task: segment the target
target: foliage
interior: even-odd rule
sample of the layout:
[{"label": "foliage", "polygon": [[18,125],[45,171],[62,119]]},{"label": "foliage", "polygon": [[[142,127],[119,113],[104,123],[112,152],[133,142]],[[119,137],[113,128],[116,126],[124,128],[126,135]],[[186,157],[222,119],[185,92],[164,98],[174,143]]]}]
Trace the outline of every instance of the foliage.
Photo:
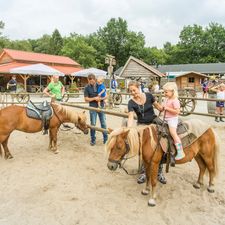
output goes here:
[{"label": "foliage", "polygon": [[4,27],[5,25],[3,21],[0,21],[0,50],[3,48],[9,48],[28,51],[32,51],[42,53],[68,56],[80,63],[83,68],[94,67],[107,70],[107,66],[105,61],[106,53],[115,56],[117,63],[116,68],[123,66],[129,57],[131,55],[142,60],[151,65],[175,64],[194,63],[202,63],[225,62],[225,29],[223,25],[216,23],[210,23],[206,28],[196,24],[192,25],[184,26],[179,35],[179,40],[177,44],[171,44],[170,42],[166,42],[162,48],[146,46],[145,41],[145,36],[140,32],[136,32],[129,30],[127,21],[121,18],[111,18],[106,24],[105,26],[101,27],[95,32],[88,35],[83,35],[75,33],[72,33],[68,36],[62,37],[59,30],[55,29],[51,35],[45,34],[41,37],[36,39],[20,40],[11,40],[3,35]]},{"label": "foliage", "polygon": [[3,30],[5,25],[3,21],[0,21],[0,37],[2,34],[1,30]]},{"label": "foliage", "polygon": [[32,47],[31,43],[27,40],[12,40],[14,41],[7,42],[5,46],[6,48],[18,50],[31,51],[32,51]]},{"label": "foliage", "polygon": [[32,46],[33,51],[36,52],[41,53],[50,54],[51,51],[50,46],[51,36],[46,34],[44,35],[40,38],[35,40],[29,40]]},{"label": "foliage", "polygon": [[89,67],[96,67],[96,65],[97,65],[95,60],[96,50],[92,46],[88,44],[84,36],[76,34],[71,34],[70,37],[64,39],[64,45],[61,51],[63,55],[67,56],[73,59],[82,65],[82,66],[86,68]]},{"label": "foliage", "polygon": [[71,84],[69,88],[69,93],[78,93],[79,91],[78,87],[77,86],[76,82],[75,82],[71,83]]},{"label": "foliage", "polygon": [[59,55],[61,52],[61,50],[63,46],[63,37],[62,39],[61,35],[57,29],[55,29],[50,39],[50,54],[57,55]]},{"label": "foliage", "polygon": [[144,45],[145,43],[144,36],[141,32],[137,33],[128,30],[128,26],[126,21],[121,18],[117,19],[113,18],[109,20],[109,21],[105,27],[101,28],[97,31],[97,34],[102,42],[105,43],[106,48],[106,52],[111,55],[115,56],[115,57],[117,61],[117,67],[123,66],[131,54],[132,54],[137,57],[141,57],[143,52]]},{"label": "foliage", "polygon": [[107,53],[106,45],[102,39],[96,34],[98,33],[94,33],[87,36],[86,37],[86,41],[88,44],[88,45],[92,47],[96,50],[94,56],[96,64],[96,67],[100,69],[106,69],[105,61],[105,57]]},{"label": "foliage", "polygon": [[144,61],[147,63],[151,65],[157,65],[155,66],[165,64],[165,60],[166,56],[165,52],[161,49],[157,49],[156,47],[151,47],[153,48],[145,48],[144,51]]}]

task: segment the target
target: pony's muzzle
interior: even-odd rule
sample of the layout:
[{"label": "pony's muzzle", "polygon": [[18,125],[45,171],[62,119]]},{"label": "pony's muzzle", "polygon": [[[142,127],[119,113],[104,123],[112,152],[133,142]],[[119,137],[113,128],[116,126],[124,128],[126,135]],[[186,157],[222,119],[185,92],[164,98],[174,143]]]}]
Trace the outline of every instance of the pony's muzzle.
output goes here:
[{"label": "pony's muzzle", "polygon": [[110,160],[107,164],[108,169],[114,171],[118,168],[118,163],[114,162],[110,162]]}]

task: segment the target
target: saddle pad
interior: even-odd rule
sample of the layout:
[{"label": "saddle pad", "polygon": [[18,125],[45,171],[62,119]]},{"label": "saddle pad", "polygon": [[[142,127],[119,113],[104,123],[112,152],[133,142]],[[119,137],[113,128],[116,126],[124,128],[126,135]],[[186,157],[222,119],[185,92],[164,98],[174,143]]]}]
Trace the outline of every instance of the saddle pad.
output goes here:
[{"label": "saddle pad", "polygon": [[[183,148],[187,147],[188,146],[194,142],[197,138],[193,133],[187,134],[189,133],[184,133],[186,134],[177,135],[180,137],[182,144]],[[162,147],[162,149],[165,153],[167,152],[169,147],[169,142],[167,138],[166,137],[162,137],[159,142],[161,147]],[[170,146],[171,148],[171,152],[175,152],[175,146],[173,145]]]},{"label": "saddle pad", "polygon": [[26,113],[29,118],[31,118],[41,120],[46,119],[44,120],[49,120],[53,115],[53,111],[51,106],[46,102],[46,101],[41,104],[37,106],[38,105],[35,105],[31,102],[30,101],[26,107]]},{"label": "saddle pad", "polygon": [[42,118],[39,112],[33,110],[28,108],[26,108],[26,114],[29,118],[38,119],[36,120],[41,120]]}]

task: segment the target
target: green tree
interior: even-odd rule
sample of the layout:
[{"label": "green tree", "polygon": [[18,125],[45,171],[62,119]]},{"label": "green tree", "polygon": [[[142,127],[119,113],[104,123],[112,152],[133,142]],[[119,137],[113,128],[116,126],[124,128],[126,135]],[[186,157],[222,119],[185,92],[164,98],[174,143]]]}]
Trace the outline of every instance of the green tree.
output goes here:
[{"label": "green tree", "polygon": [[5,25],[3,22],[4,21],[0,21],[0,51],[4,48],[9,44],[9,41],[6,37],[2,36],[2,31],[1,30],[3,30]]},{"label": "green tree", "polygon": [[97,65],[95,59],[96,51],[93,47],[88,44],[85,37],[81,35],[75,34],[71,34],[70,37],[64,39],[64,45],[61,51],[63,55],[67,56],[73,59],[79,63],[85,68],[92,67],[96,67]]},{"label": "green tree", "polygon": [[17,50],[32,51],[32,47],[29,41],[25,40],[16,40],[8,42],[7,43],[5,47],[8,48]]},{"label": "green tree", "polygon": [[30,40],[30,41],[32,48],[33,51],[39,53],[51,54],[50,44],[51,36],[46,34],[44,34],[41,38],[34,40]]},{"label": "green tree", "polygon": [[143,58],[144,56],[145,37],[144,37],[143,33],[139,32],[138,33],[131,31],[130,30],[127,34],[127,39],[125,47],[126,57],[125,60],[127,60],[126,58],[127,58],[131,55],[137,58]]},{"label": "green tree", "polygon": [[183,63],[193,63],[200,62],[200,61],[202,57],[202,52],[204,43],[203,42],[204,32],[203,27],[195,24],[192,26],[185,26],[181,32],[179,38],[180,36],[180,40],[177,46],[178,48],[179,56],[182,56]]},{"label": "green tree", "polygon": [[61,35],[57,29],[55,29],[50,39],[50,53],[54,55],[59,55],[63,46],[63,37],[62,39]]},{"label": "green tree", "polygon": [[165,52],[161,49],[156,48],[158,47],[146,47],[144,50],[144,55],[143,59],[147,64],[154,65],[156,66],[165,64],[166,60],[166,56]]},{"label": "green tree", "polygon": [[135,55],[137,57],[141,56],[143,53],[143,49],[145,41],[144,36],[141,32],[137,33],[129,31],[128,28],[127,22],[121,18],[117,19],[113,18],[108,21],[108,22],[105,27],[101,28],[97,31],[97,34],[104,44],[105,43],[107,53],[112,55],[115,56],[117,63],[117,67],[122,66],[124,65],[128,58],[131,54]]},{"label": "green tree", "polygon": [[95,53],[94,58],[95,56],[96,67],[102,69],[106,69],[105,61],[106,53],[107,55],[106,45],[103,41],[97,34],[98,33],[93,33],[85,37],[85,39],[89,46],[93,47],[95,49]]},{"label": "green tree", "polygon": [[2,35],[2,31],[1,30],[3,30],[5,25],[3,21],[0,21],[0,36]]},{"label": "green tree", "polygon": [[210,23],[208,27],[206,27],[203,41],[204,45],[203,52],[203,54],[201,62],[224,62],[225,60],[225,27],[217,23]]}]

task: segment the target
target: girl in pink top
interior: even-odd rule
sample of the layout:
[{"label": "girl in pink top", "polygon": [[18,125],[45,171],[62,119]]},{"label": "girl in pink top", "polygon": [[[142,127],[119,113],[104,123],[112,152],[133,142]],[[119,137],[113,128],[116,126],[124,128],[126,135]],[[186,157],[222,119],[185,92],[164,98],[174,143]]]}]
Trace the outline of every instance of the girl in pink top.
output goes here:
[{"label": "girl in pink top", "polygon": [[180,112],[180,103],[178,99],[178,97],[177,86],[175,82],[167,82],[163,87],[164,92],[165,96],[166,97],[164,106],[165,114],[165,120],[167,121],[169,128],[170,133],[174,141],[176,149],[177,149],[177,154],[175,158],[175,160],[179,160],[183,158],[185,155],[183,151],[183,149],[180,138],[179,137],[177,134],[178,116],[178,115]]}]

